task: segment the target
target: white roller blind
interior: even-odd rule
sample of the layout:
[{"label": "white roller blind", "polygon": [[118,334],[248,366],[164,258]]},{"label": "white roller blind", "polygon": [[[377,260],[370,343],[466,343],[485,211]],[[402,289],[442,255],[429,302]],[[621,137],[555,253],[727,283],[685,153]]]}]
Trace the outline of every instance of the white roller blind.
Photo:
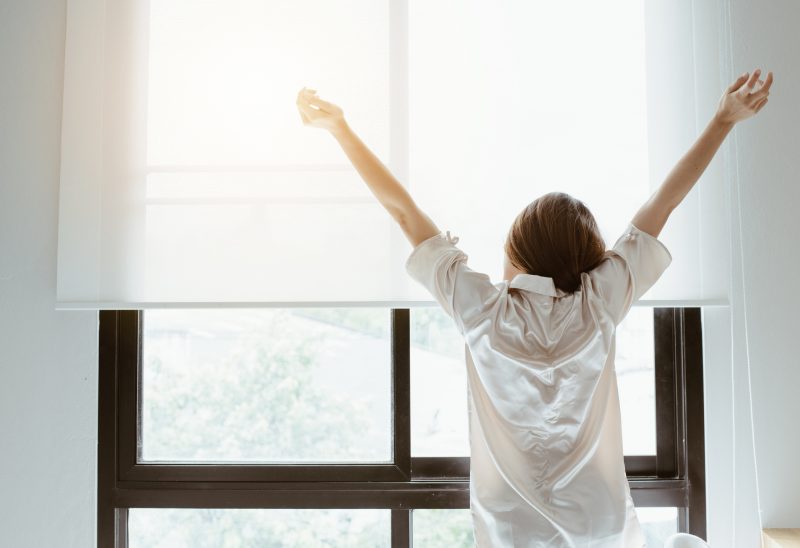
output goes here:
[{"label": "white roller blind", "polygon": [[[362,0],[337,1],[245,0],[69,0],[68,6],[59,223],[58,308],[103,308],[171,306],[335,304],[412,306],[432,299],[406,275],[403,265],[412,247],[371,194],[334,139],[323,131],[303,126],[295,105],[296,92],[305,85],[343,108],[351,126],[442,228],[458,235],[473,267],[501,280],[502,245],[511,221],[523,206],[545,192],[563,190],[583,200],[594,211],[609,247],[696,134],[695,90],[691,3],[654,3],[647,15],[641,2],[494,2]],[[662,236],[675,257],[672,267],[645,298],[693,302],[725,296],[708,276],[696,276],[701,253],[699,198],[691,195]]]}]

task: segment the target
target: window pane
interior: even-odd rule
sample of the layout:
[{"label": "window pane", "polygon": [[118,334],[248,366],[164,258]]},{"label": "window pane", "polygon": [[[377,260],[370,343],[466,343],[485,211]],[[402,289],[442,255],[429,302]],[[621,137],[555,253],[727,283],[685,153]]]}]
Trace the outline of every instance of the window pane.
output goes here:
[{"label": "window pane", "polygon": [[475,544],[473,533],[473,524],[470,509],[413,509],[412,514],[413,545],[428,548],[473,548]]},{"label": "window pane", "polygon": [[636,512],[645,535],[648,548],[659,548],[663,546],[666,539],[670,536],[678,532],[678,527],[677,508],[673,507],[637,507]]},{"label": "window pane", "polygon": [[412,456],[466,456],[470,455],[468,431],[467,387],[464,342],[450,318],[439,307],[413,308],[410,313],[411,325],[411,448]]},{"label": "window pane", "polygon": [[165,0],[149,3],[147,95],[147,154],[149,165],[187,166],[208,165],[265,166],[285,164],[307,165],[339,163],[343,160],[338,145],[321,133],[315,135],[303,126],[294,104],[298,91],[304,86],[319,90],[320,96],[342,106],[379,157],[387,158],[389,141],[389,2],[369,0],[295,2],[252,0],[229,0],[225,2],[198,2],[191,0]]},{"label": "window pane", "polygon": [[617,328],[616,357],[615,363],[619,393],[622,420],[623,452],[627,455],[656,455],[655,393],[653,309],[648,307],[633,307]]},{"label": "window pane", "polygon": [[[499,281],[503,268],[502,245],[510,225],[521,208],[536,197],[556,188],[580,198],[594,213],[605,241],[613,243],[625,227],[631,211],[635,211],[650,195],[648,149],[644,2],[549,1],[483,2],[409,0],[408,5],[409,45],[409,182],[415,199],[440,226],[460,237],[472,268]],[[616,89],[597,90],[595,97],[608,107],[601,110],[581,99],[585,82],[601,77],[610,58],[621,78],[614,83],[627,91],[620,95]],[[542,73],[560,84],[557,93],[540,89]],[[534,63],[530,52],[549,52],[535,57]],[[581,150],[580,161],[575,161],[575,150]]]},{"label": "window pane", "polygon": [[[149,299],[158,302],[331,302],[363,302],[369,296],[378,301],[401,270],[388,243],[393,232],[400,230],[377,202],[260,203],[234,198],[229,201],[210,198],[204,203],[202,197],[197,203],[174,201],[147,204],[143,220],[146,227],[142,244],[142,281]],[[326,270],[319,265],[337,265]]]},{"label": "window pane", "polygon": [[130,509],[129,514],[128,532],[130,548],[173,548],[266,547],[346,546],[356,548],[390,547],[390,510],[376,509],[363,510],[315,509],[272,509],[266,510],[230,509]]},{"label": "window pane", "polygon": [[333,199],[340,203],[345,199],[357,200],[374,200],[368,188],[361,180],[357,172],[348,168],[344,170],[266,172],[226,172],[222,171],[204,172],[152,173],[146,177],[146,198],[153,200],[193,201],[209,203],[213,200],[218,203],[228,200],[237,200],[241,202],[247,199],[270,201],[311,199],[318,201]]},{"label": "window pane", "polygon": [[142,461],[262,462],[323,462],[362,461],[385,462],[391,461],[391,415],[389,313],[386,309],[294,309],[147,310],[144,315],[142,394]]}]

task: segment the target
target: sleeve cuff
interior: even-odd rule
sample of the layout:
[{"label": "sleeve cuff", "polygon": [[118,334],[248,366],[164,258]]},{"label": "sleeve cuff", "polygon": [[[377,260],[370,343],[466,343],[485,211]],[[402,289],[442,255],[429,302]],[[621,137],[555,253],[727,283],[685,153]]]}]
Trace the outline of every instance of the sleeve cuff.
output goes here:
[{"label": "sleeve cuff", "polygon": [[640,229],[630,222],[626,231],[625,234],[632,234],[640,236],[645,239],[652,243],[654,243],[665,253],[668,260],[668,264],[672,262],[672,256],[669,250],[663,242],[657,238],[650,234]]},{"label": "sleeve cuff", "polygon": [[466,254],[455,245],[457,239],[450,236],[449,231],[446,237],[442,231],[422,241],[416,246],[406,260],[405,267],[407,274],[430,289],[432,277],[439,275],[439,271],[448,269],[454,260],[467,259]]},{"label": "sleeve cuff", "polygon": [[435,245],[437,241],[448,242],[441,231],[440,232],[424,240],[415,246],[408,257],[405,263],[406,271],[409,271],[410,267],[415,261],[417,256],[423,253],[428,248]]}]

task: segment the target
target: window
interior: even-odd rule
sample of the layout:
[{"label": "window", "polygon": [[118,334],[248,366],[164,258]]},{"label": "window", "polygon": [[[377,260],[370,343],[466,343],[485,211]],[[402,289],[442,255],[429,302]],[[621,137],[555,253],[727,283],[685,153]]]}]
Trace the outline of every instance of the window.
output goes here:
[{"label": "window", "polygon": [[[624,227],[624,216],[644,201],[695,132],[698,103],[720,71],[701,69],[718,42],[696,16],[705,8],[673,2],[565,3],[485,3],[351,0],[347,2],[235,0],[226,2],[70,0],[66,29],[58,252],[57,308],[101,309],[99,544],[149,543],[139,534],[181,535],[179,522],[201,539],[232,527],[253,536],[279,527],[288,535],[344,534],[379,539],[388,526],[392,546],[445,534],[435,524],[452,521],[453,542],[460,542],[469,493],[464,381],[460,343],[436,312],[422,307],[431,297],[401,273],[409,245],[328,135],[302,127],[293,102],[299,87],[310,86],[343,107],[354,128],[441,227],[454,230],[470,250],[472,266],[496,279],[501,267],[500,242],[519,206],[554,187],[575,194],[593,209],[608,244]],[[619,336],[619,379],[624,418],[626,465],[639,506],[656,509],[651,519],[703,534],[702,392],[699,309],[637,309]],[[710,194],[690,194],[686,218],[665,231],[665,241],[677,260],[650,297],[663,306],[697,305],[725,295],[725,266],[724,215],[700,215],[725,195],[720,178]],[[594,85],[586,102],[586,83],[605,81],[609,59],[615,60],[614,86]],[[186,312],[205,307],[247,307],[244,312]],[[312,265],[330,265],[324,281]],[[369,268],[362,268],[365,248],[371,251]],[[319,532],[307,523],[328,523]]]},{"label": "window", "polygon": [[[284,309],[101,311],[98,476],[98,547],[211,546],[269,538],[279,546],[321,545],[345,538],[350,546],[409,546],[412,541],[428,546],[472,546],[472,526],[469,511],[469,454],[464,435],[466,384],[459,381],[458,346],[436,309]],[[633,496],[649,539],[655,544],[673,531],[687,531],[705,537],[705,506],[700,308],[633,308],[628,335],[622,326],[618,337],[618,371],[627,442],[625,461]],[[650,351],[649,368],[634,357]],[[652,400],[644,393],[652,382]],[[652,413],[653,421],[638,419]]]}]

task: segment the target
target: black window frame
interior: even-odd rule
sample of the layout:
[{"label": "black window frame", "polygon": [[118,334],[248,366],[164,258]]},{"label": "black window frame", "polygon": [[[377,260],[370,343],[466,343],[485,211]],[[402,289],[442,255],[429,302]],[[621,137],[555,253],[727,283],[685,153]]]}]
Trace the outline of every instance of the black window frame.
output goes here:
[{"label": "black window frame", "polygon": [[[127,548],[128,509],[138,508],[390,508],[392,548],[411,546],[413,508],[469,509],[469,457],[412,457],[410,439],[410,309],[391,309],[391,341],[393,462],[389,464],[220,464],[138,463],[141,445],[140,401],[143,310],[103,310],[99,312],[98,450],[97,544],[98,548]],[[665,506],[678,507],[678,529],[706,539],[704,420],[701,307],[664,308],[654,310],[657,455],[625,457],[625,467],[635,505],[639,507]]]}]

